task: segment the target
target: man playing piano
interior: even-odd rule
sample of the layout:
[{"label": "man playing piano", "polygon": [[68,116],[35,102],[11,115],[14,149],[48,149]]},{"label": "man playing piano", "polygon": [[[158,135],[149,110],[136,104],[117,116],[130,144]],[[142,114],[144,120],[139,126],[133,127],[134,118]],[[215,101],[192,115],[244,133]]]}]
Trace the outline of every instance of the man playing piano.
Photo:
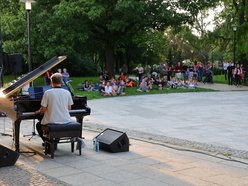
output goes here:
[{"label": "man playing piano", "polygon": [[[47,90],[44,94],[41,102],[41,106],[40,108],[36,113],[44,114],[44,115],[41,121],[36,124],[36,128],[38,133],[44,142],[46,139],[43,135],[42,125],[46,125],[50,123],[57,124],[63,124],[71,122],[70,113],[69,115],[69,110],[71,110],[71,106],[73,105],[73,100],[71,94],[68,90],[61,88],[62,84],[62,76],[60,73],[56,73],[51,76],[51,83],[52,89]],[[49,154],[49,148],[48,150],[47,154],[48,152]]]}]

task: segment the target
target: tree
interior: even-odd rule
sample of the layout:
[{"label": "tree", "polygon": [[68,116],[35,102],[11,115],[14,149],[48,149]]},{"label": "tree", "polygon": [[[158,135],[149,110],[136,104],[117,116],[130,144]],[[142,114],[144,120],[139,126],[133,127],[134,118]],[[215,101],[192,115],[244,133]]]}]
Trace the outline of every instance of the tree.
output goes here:
[{"label": "tree", "polygon": [[[237,42],[236,49],[236,57],[238,62],[243,63],[246,67],[248,64],[248,42],[247,44],[248,36],[248,31],[247,33],[248,25],[248,8],[247,1],[245,0],[224,0],[220,1],[223,3],[224,8],[217,20],[217,28],[213,33],[212,35],[215,39],[218,45],[218,50],[223,53],[223,56],[225,60],[233,61],[234,44],[234,40],[236,37],[236,44]],[[234,35],[233,28],[234,25],[238,26],[237,27],[237,31],[236,36]]]},{"label": "tree", "polygon": [[[181,0],[177,1],[151,0],[152,1],[136,0],[108,0],[104,1],[96,0],[70,0],[68,1],[62,0],[57,9],[60,15],[80,18],[83,19],[89,29],[91,40],[98,41],[100,48],[104,50],[106,64],[106,69],[112,74],[114,73],[114,69],[116,53],[119,45],[125,45],[125,40],[132,39],[132,37],[137,37],[137,34],[142,33],[139,31],[152,29],[157,30],[163,30],[169,26],[177,26],[183,23],[190,22],[192,15],[197,13],[201,8],[208,6],[215,1],[201,2],[203,1],[187,2]],[[185,11],[177,11],[181,9]]]},{"label": "tree", "polygon": [[[161,34],[166,28],[171,27],[177,28],[186,23],[192,23],[195,16],[199,11],[215,4],[218,0],[196,1],[191,1],[179,0],[175,1],[153,0],[107,0],[103,1],[99,0],[40,0],[35,3],[32,9],[31,23],[32,29],[33,63],[38,65],[48,58],[57,55],[66,54],[70,60],[71,67],[72,66],[85,59],[85,55],[92,57],[92,62],[95,62],[96,56],[105,63],[102,65],[112,74],[114,73],[116,62],[119,57],[124,54],[128,56],[130,51],[128,47],[131,45],[142,53],[139,57],[145,57],[154,61],[159,58],[162,59],[167,55],[163,54],[166,44],[152,42],[152,38],[158,41],[158,38],[162,38]],[[27,53],[25,48],[26,38],[24,32],[26,27],[23,3],[12,0],[7,1],[1,0],[4,4],[8,3],[12,6],[0,6],[4,13],[3,19],[5,27],[4,34],[6,39],[4,42],[4,50],[8,52],[17,51],[21,53]],[[7,7],[11,7],[15,11],[9,11]]]}]

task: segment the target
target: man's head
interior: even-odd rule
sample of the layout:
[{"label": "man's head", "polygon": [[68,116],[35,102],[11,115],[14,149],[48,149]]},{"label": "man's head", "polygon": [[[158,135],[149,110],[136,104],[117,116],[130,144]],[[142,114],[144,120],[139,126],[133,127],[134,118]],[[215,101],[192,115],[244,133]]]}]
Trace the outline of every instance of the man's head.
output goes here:
[{"label": "man's head", "polygon": [[51,79],[52,87],[59,86],[63,85],[62,84],[62,75],[59,73],[54,73],[51,77]]}]

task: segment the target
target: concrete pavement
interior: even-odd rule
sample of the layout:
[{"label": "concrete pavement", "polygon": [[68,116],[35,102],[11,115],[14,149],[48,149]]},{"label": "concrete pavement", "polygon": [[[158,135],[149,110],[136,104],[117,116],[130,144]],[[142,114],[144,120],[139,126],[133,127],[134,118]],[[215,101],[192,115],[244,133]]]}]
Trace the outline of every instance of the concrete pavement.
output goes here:
[{"label": "concrete pavement", "polygon": [[224,154],[228,154],[235,157],[248,158],[247,148],[248,150],[248,124],[247,126],[248,117],[247,113],[248,107],[248,91],[229,91],[219,92],[190,93],[170,94],[152,95],[121,97],[117,97],[109,99],[93,100],[89,101],[89,105],[93,108],[91,116],[85,120],[85,126],[90,128],[95,127],[101,128],[108,127],[123,130],[134,136],[141,136],[147,139],[152,139],[168,143],[195,148],[196,147],[201,150],[205,150]]},{"label": "concrete pavement", "polygon": [[219,91],[223,91],[221,92],[226,91],[248,91],[248,86],[241,86],[229,85],[225,84],[213,83],[214,84],[208,83],[204,84],[202,83],[198,83],[199,87],[211,89]]},{"label": "concrete pavement", "polygon": [[[0,168],[0,185],[96,185],[106,186],[123,185],[150,185],[198,185],[248,185],[247,136],[247,91],[226,91],[224,92],[195,93],[179,94],[151,95],[128,97],[118,97],[106,99],[88,101],[88,105],[92,108],[92,114],[84,119],[85,123],[83,133],[85,140],[86,146],[83,150],[82,156],[78,156],[78,152],[70,153],[70,144],[60,144],[53,160],[42,153],[41,141],[38,136],[34,136],[31,140],[21,135],[21,150],[39,152],[34,155],[22,153],[15,166]],[[130,138],[130,151],[121,153],[94,152],[92,142],[93,137],[107,127],[115,128],[126,132]],[[26,121],[21,123],[21,134],[32,133],[32,121]],[[12,139],[6,136],[0,136],[0,144],[12,148],[13,144]],[[9,119],[6,119],[6,133],[11,133],[12,127]]]},{"label": "concrete pavement", "polygon": [[[244,163],[240,163],[233,161],[229,161],[198,153],[181,150],[177,150],[177,146],[166,147],[161,144],[157,144],[138,140],[130,139],[130,151],[121,153],[109,153],[104,151],[96,152],[92,150],[92,139],[99,133],[87,131],[84,132],[86,146],[83,150],[82,156],[79,156],[77,151],[74,153],[70,153],[70,144],[59,144],[58,149],[55,153],[55,158],[51,159],[42,153],[41,141],[38,136],[33,137],[30,141],[27,138],[21,137],[21,149],[24,151],[37,151],[35,155],[22,153],[15,166],[0,168],[0,185],[45,185],[69,185],[92,186],[138,186],[142,185],[153,186],[166,186],[209,185],[213,186],[222,185],[241,185],[243,186],[248,185],[248,165]],[[7,137],[1,137],[0,143],[11,147],[11,140]],[[30,128],[30,123],[24,123],[22,128]],[[27,132],[25,129],[21,131]]]}]

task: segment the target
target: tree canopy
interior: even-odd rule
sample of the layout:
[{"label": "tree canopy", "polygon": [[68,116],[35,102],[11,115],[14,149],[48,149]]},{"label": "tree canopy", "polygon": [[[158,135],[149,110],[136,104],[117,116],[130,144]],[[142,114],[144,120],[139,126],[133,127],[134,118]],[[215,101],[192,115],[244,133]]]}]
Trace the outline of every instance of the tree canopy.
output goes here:
[{"label": "tree canopy", "polygon": [[[99,71],[99,67],[106,69],[113,75],[123,63],[127,63],[129,67],[138,63],[149,64],[165,62],[173,62],[170,56],[173,50],[174,62],[181,60],[189,56],[195,60],[207,62],[209,58],[209,53],[216,52],[223,52],[223,58],[231,58],[231,52],[233,40],[230,23],[234,23],[234,19],[238,25],[237,36],[237,48],[239,60],[247,60],[247,17],[247,5],[244,0],[222,0],[189,1],[179,0],[172,1],[166,0],[78,0],[38,0],[32,5],[31,20],[31,37],[32,45],[33,65],[37,66],[55,55],[67,55],[68,59],[67,68],[77,74],[93,74]],[[27,25],[24,4],[15,0],[0,0],[1,28],[3,36],[3,48],[5,53],[21,53],[25,60],[27,57]],[[206,16],[210,8],[221,5],[225,7],[216,22],[217,28],[212,32],[206,31],[199,15]],[[198,29],[200,36],[195,36],[192,30],[193,27]]]}]

